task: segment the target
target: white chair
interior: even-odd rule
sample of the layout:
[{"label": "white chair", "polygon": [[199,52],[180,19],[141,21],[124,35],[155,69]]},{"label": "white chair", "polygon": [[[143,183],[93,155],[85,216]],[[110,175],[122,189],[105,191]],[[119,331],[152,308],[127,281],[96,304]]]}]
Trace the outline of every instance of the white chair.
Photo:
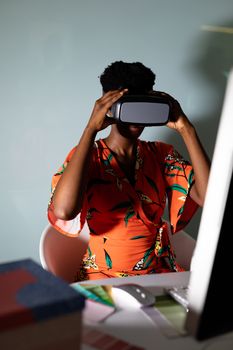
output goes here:
[{"label": "white chair", "polygon": [[69,283],[77,282],[78,278],[78,274],[81,262],[84,255],[87,249],[89,237],[89,230],[87,224],[85,224],[79,236],[75,237],[66,236],[59,232],[52,226],[48,224],[42,233],[40,240],[39,247],[39,254],[42,267],[47,270],[51,272],[55,275],[62,278]]},{"label": "white chair", "polygon": [[170,235],[170,238],[171,244],[174,250],[176,255],[176,259],[177,263],[187,271],[189,271],[191,268],[192,259],[196,243],[195,239],[194,239],[188,234],[184,231],[182,230],[173,235]]}]

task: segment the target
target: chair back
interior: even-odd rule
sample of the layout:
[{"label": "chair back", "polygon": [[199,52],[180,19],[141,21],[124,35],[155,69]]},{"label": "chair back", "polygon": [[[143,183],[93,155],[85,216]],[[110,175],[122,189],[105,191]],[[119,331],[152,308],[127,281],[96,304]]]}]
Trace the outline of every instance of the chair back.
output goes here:
[{"label": "chair back", "polygon": [[53,273],[55,275],[62,278],[69,283],[77,282],[81,263],[84,255],[87,249],[89,237],[89,230],[86,222],[79,236],[77,237],[72,237],[64,235],[59,232],[51,225],[47,225],[42,234],[40,239],[39,250],[40,259],[42,267]]},{"label": "chair back", "polygon": [[194,239],[188,234],[184,231],[182,230],[173,235],[170,235],[170,240],[174,251],[176,255],[176,259],[177,263],[187,271],[189,271],[191,268],[192,259],[196,243],[195,239]]}]

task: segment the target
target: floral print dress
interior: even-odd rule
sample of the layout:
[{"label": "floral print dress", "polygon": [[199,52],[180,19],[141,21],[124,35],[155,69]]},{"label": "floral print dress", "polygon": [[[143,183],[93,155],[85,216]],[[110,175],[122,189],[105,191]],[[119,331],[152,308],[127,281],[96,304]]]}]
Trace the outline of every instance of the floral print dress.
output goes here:
[{"label": "floral print dress", "polygon": [[[48,218],[51,224],[62,233],[68,235],[79,235],[86,220],[89,226],[90,234],[89,246],[83,260],[79,280],[129,276],[176,271],[182,270],[175,261],[175,253],[171,246],[168,233],[170,228],[173,234],[182,229],[191,219],[198,207],[196,203],[190,198],[189,193],[191,187],[194,182],[194,175],[192,166],[179,155],[173,146],[160,142],[149,142],[138,140],[135,169],[135,184],[131,184],[125,175],[113,154],[102,139],[96,141],[93,148],[91,165],[87,187],[81,212],[75,219],[68,221],[57,219],[54,214],[52,196],[48,208]],[[68,155],[64,163],[53,177],[52,182],[52,194],[54,193],[56,186],[75,150],[75,147]],[[168,205],[170,227],[162,220],[166,205]]]}]

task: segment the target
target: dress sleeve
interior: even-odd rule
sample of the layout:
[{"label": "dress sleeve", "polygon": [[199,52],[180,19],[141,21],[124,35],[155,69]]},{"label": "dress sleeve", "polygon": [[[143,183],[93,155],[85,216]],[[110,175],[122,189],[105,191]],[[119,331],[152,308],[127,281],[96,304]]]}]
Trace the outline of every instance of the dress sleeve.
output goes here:
[{"label": "dress sleeve", "polygon": [[190,190],[195,181],[194,172],[192,167],[190,163],[186,160],[175,150],[173,146],[161,143],[160,144],[160,148],[162,148],[162,163],[164,175],[166,190],[168,201],[169,216],[171,225],[171,230],[173,234],[179,231],[185,227],[194,215],[198,208],[197,203],[192,200],[190,196]]},{"label": "dress sleeve", "polygon": [[83,208],[79,214],[74,219],[70,220],[62,220],[57,218],[54,213],[53,198],[54,193],[57,185],[68,164],[72,157],[76,149],[76,147],[74,147],[69,153],[66,158],[64,162],[58,170],[53,176],[52,178],[51,189],[51,195],[50,200],[48,206],[47,216],[50,223],[54,228],[65,235],[75,237],[73,236],[78,236],[82,229],[84,225],[86,216],[85,211],[85,199]]}]

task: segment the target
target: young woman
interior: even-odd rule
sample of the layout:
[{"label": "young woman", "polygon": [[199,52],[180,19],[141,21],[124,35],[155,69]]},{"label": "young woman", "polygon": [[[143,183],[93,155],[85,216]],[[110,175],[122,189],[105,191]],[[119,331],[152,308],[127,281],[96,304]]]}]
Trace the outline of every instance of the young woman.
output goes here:
[{"label": "young woman", "polygon": [[[116,122],[107,116],[113,103],[125,94],[157,94],[153,89],[155,74],[140,62],[132,63],[117,61],[107,67],[100,78],[103,90],[103,96],[96,101],[91,115],[77,146],[72,149],[62,166],[52,178],[52,195],[48,210],[48,217],[51,224],[61,232],[68,235],[79,234],[86,220],[90,231],[89,245],[83,260],[79,280],[127,276],[176,271],[180,270],[170,243],[167,224],[162,219],[167,201],[168,205],[172,233],[179,231],[188,223],[199,206],[203,206],[208,179],[210,165],[194,127],[185,115],[177,101],[169,95],[162,93],[172,102],[172,117],[166,126],[180,134],[187,148],[192,164],[183,159],[171,145],[160,142],[147,142],[139,139],[144,127]],[[98,132],[112,125],[109,135],[105,138],[95,141]]]}]

